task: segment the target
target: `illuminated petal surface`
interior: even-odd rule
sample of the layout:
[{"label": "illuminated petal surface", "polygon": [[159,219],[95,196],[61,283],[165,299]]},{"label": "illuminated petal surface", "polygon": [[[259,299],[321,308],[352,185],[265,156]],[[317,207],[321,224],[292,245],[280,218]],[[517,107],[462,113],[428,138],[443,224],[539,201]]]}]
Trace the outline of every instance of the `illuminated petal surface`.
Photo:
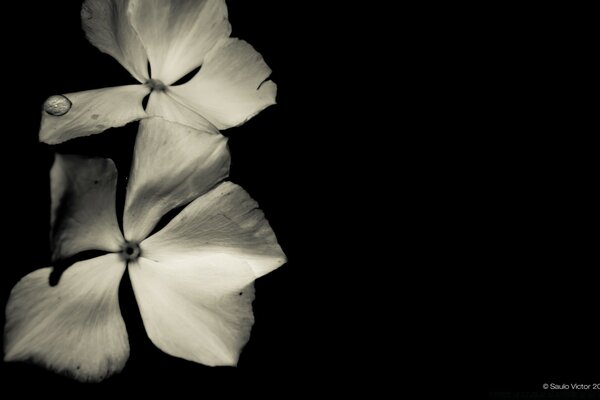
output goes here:
[{"label": "illuminated petal surface", "polygon": [[269,77],[271,70],[267,65],[260,54],[250,45],[244,41],[237,39],[229,38],[222,40],[206,55],[204,63],[198,74],[188,82],[182,85],[169,88],[176,100],[189,106],[203,116],[220,129],[224,129],[239,125],[243,123],[270,105],[275,104],[276,90],[276,84],[271,81],[264,81]]},{"label": "illuminated petal surface", "polygon": [[210,121],[219,129],[224,129],[239,125],[251,118],[267,107],[275,103],[275,96],[277,92],[277,85],[271,81],[264,81],[271,75],[271,70],[262,57],[252,46],[242,40],[236,39],[223,39],[207,54],[204,64],[198,74],[188,82],[180,86],[174,86],[170,88],[174,98],[182,103],[186,104]]},{"label": "illuminated petal surface", "polygon": [[228,37],[231,31],[230,25],[227,19],[227,9],[224,0],[132,0],[131,7],[131,22],[146,49],[150,61],[152,78],[160,80],[167,85],[171,84],[195,68],[201,65],[207,53],[219,39]]},{"label": "illuminated petal surface", "polygon": [[147,333],[156,346],[169,354],[208,365],[236,365],[243,345],[247,342],[253,321],[251,305],[254,295],[252,282],[258,277],[285,263],[285,258],[268,223],[254,201],[237,185],[225,182],[187,206],[163,229],[141,243],[142,257],[134,264],[130,264],[130,276]]},{"label": "illuminated petal surface", "polygon": [[222,365],[236,365],[243,345],[247,342],[254,319],[251,306],[254,296],[252,271],[238,262],[217,255],[193,258],[186,262],[160,263],[147,259],[142,256],[138,261],[130,264],[129,271],[133,288],[148,336],[156,346],[168,354],[211,366]]},{"label": "illuminated petal surface", "polygon": [[117,290],[126,265],[114,253],[89,260],[76,263],[64,272],[57,286],[49,286],[48,281],[52,268],[39,269],[22,278],[12,290],[6,309],[5,342],[5,361],[22,361],[29,360],[53,370],[73,377],[81,381],[99,381],[110,375],[123,369],[129,354],[128,339],[124,322],[120,313]]},{"label": "illuminated petal surface", "polygon": [[174,263],[178,260],[210,255],[223,254],[240,260],[247,264],[257,278],[281,266],[285,261],[285,257],[270,226],[255,201],[239,186],[230,182],[223,182],[213,190],[195,200],[186,207],[161,230],[141,243],[143,256],[159,262]]},{"label": "illuminated petal surface", "polygon": [[127,0],[86,0],[82,7],[81,15],[83,28],[89,41],[101,51],[112,56],[122,64],[138,81],[143,83],[149,78],[147,68],[147,59],[146,52],[131,25],[128,16],[128,9],[131,3]]},{"label": "illuminated petal surface", "polygon": [[219,132],[214,126],[198,113],[187,106],[182,104],[173,98],[169,92],[159,91],[155,91],[150,94],[146,112],[150,116],[157,116],[169,121],[174,122],[205,131]]},{"label": "illuminated petal surface", "polygon": [[64,95],[72,104],[68,112],[62,115],[52,115],[43,109],[39,136],[40,141],[50,144],[57,144],[78,137],[87,136],[101,132],[109,128],[120,127],[130,122],[144,118],[146,114],[142,105],[143,98],[149,93],[150,89],[144,85],[131,85],[72,93]]},{"label": "illuminated petal surface", "polygon": [[126,239],[139,242],[148,235],[163,215],[174,208],[185,204],[205,193],[228,175],[230,159],[226,138],[218,133],[214,127],[207,123],[200,131],[180,124],[170,122],[160,118],[149,118],[141,121],[134,151],[134,158],[128,185],[124,216],[124,229]]},{"label": "illuminated petal surface", "polygon": [[115,202],[117,175],[117,170],[112,160],[99,158],[88,158],[77,156],[57,154],[50,173],[51,181],[51,196],[52,204],[51,213],[53,260],[63,259],[86,250],[103,250],[113,252],[119,251],[123,238],[116,219]]}]

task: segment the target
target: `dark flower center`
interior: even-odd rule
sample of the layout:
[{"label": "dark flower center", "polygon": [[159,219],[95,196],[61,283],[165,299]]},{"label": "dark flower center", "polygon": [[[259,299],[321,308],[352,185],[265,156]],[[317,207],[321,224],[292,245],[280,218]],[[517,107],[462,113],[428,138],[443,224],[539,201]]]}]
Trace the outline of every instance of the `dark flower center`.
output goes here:
[{"label": "dark flower center", "polygon": [[127,242],[122,246],[120,254],[122,258],[126,261],[134,261],[138,259],[141,253],[141,250],[138,243],[133,242]]},{"label": "dark flower center", "polygon": [[155,79],[148,79],[145,84],[149,86],[151,88],[150,89],[158,91],[165,91],[167,88],[167,86],[159,80]]}]

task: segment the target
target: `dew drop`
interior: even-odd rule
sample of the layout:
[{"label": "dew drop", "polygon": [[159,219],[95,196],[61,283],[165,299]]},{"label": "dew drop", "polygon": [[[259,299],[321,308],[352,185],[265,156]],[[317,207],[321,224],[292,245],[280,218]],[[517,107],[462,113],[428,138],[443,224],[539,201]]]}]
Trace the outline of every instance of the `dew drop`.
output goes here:
[{"label": "dew drop", "polygon": [[71,109],[72,105],[71,101],[66,97],[62,95],[53,95],[48,98],[44,103],[43,107],[45,112],[51,115],[56,116],[61,116],[67,113]]}]

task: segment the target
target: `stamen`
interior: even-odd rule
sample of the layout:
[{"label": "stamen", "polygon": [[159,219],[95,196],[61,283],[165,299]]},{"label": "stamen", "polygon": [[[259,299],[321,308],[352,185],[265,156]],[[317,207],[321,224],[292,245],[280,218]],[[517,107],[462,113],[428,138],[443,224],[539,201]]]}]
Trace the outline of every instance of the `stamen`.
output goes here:
[{"label": "stamen", "polygon": [[152,90],[159,91],[165,91],[167,88],[167,86],[162,83],[162,81],[154,79],[149,79],[146,83]]},{"label": "stamen", "polygon": [[141,252],[141,250],[138,244],[134,242],[127,242],[122,246],[120,254],[122,259],[126,261],[135,261],[140,256]]}]

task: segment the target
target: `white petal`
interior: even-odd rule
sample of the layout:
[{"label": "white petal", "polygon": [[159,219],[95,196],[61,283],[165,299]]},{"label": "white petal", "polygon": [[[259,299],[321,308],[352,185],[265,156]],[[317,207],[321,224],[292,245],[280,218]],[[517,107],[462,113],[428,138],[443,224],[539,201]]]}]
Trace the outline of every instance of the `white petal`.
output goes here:
[{"label": "white petal", "polygon": [[22,278],[12,290],[6,309],[5,342],[5,361],[32,361],[60,373],[69,375],[81,381],[99,381],[123,369],[129,355],[129,348],[126,328],[120,313],[117,290],[126,265],[114,253],[89,260],[76,263],[63,273],[57,286],[51,287],[48,282],[52,267],[37,270]]},{"label": "white petal", "polygon": [[254,295],[252,282],[257,278],[285,263],[285,256],[276,241],[275,236],[257,205],[240,186],[226,182],[191,203],[163,229],[141,243],[142,256],[138,263],[130,264],[130,276],[147,333],[156,346],[169,354],[208,365],[236,365],[241,349],[248,339],[253,320],[251,304]]},{"label": "white petal", "polygon": [[262,57],[254,48],[244,41],[231,38],[222,40],[207,54],[204,64],[198,74],[188,82],[180,86],[174,86],[169,88],[175,99],[187,105],[203,116],[220,129],[224,129],[240,125],[270,105],[275,104],[277,85],[271,81],[264,81],[270,76],[271,70],[264,61]]},{"label": "white petal", "polygon": [[141,121],[134,151],[134,157],[128,185],[123,224],[126,238],[133,241],[141,241],[149,234],[162,216],[172,209],[185,204],[203,194],[223,179],[228,176],[230,159],[226,138],[218,133],[215,128],[207,124],[203,130],[195,130],[186,126],[169,122],[161,118],[149,118]]},{"label": "white petal", "polygon": [[251,304],[254,298],[254,290],[251,282],[254,278],[251,269],[235,260],[230,260],[226,257],[208,255],[190,260],[186,263],[171,264],[155,262],[142,257],[135,263],[130,264],[129,271],[132,284],[147,334],[155,345],[168,354],[211,366],[224,365],[236,365],[242,348],[248,340],[251,328],[254,321]]},{"label": "white petal", "polygon": [[117,170],[112,160],[99,158],[87,158],[78,156],[57,154],[50,173],[51,181],[51,225],[53,252],[53,260],[63,259],[85,250],[103,250],[113,252],[118,252],[123,241],[123,237],[119,229],[116,217],[115,203],[117,176]]},{"label": "white petal", "polygon": [[257,278],[281,266],[286,260],[273,232],[258,205],[241,187],[230,182],[224,182],[206,194],[200,197],[186,207],[161,230],[141,243],[143,256],[161,263],[175,264],[180,259],[185,261],[197,257],[221,254],[248,264]]},{"label": "white petal", "polygon": [[81,15],[83,28],[89,41],[101,51],[114,57],[140,82],[145,82],[149,77],[147,67],[148,61],[146,52],[129,21],[128,10],[130,4],[129,0],[86,0],[82,7]]},{"label": "white petal", "polygon": [[184,105],[173,99],[169,92],[161,91],[155,91],[150,94],[146,112],[150,116],[155,116],[160,117],[168,121],[185,125],[195,129],[209,132],[218,133],[217,129],[201,115]]},{"label": "white petal", "polygon": [[219,39],[228,37],[231,31],[230,25],[227,19],[227,8],[224,0],[132,0],[131,7],[131,22],[146,49],[150,61],[152,78],[160,80],[167,86],[202,64],[206,54]]},{"label": "white petal", "polygon": [[40,141],[50,144],[57,144],[75,138],[99,133],[109,128],[120,127],[130,122],[147,117],[142,105],[142,100],[151,91],[146,85],[130,85],[73,93],[64,95],[72,104],[68,112],[61,116],[52,115],[43,109],[39,135]]}]

